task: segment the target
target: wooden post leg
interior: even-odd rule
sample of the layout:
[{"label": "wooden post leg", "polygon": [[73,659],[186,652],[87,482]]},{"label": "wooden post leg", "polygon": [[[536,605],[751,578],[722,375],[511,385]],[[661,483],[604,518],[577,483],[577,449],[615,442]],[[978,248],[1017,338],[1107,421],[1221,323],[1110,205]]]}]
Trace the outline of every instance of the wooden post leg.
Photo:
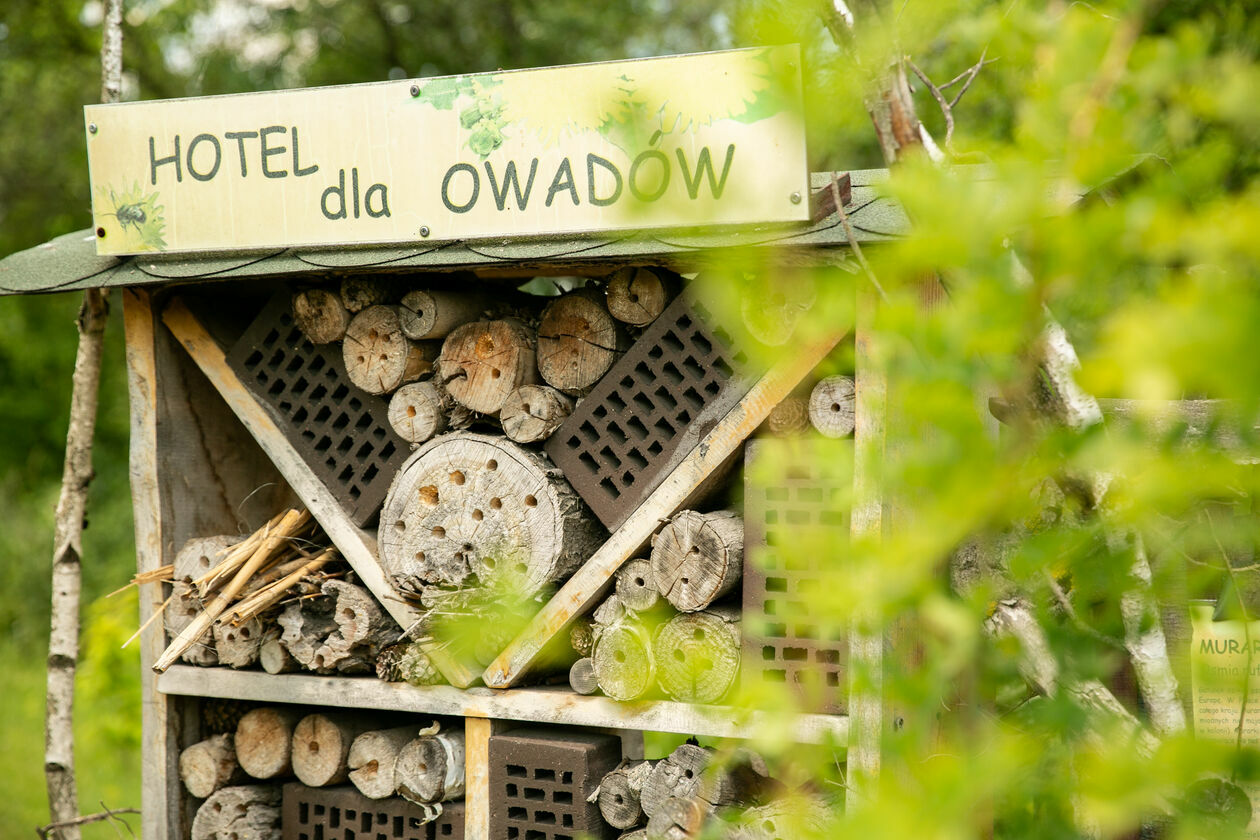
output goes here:
[{"label": "wooden post leg", "polygon": [[505,730],[507,725],[505,721],[469,717],[465,721],[465,840],[491,840],[490,829],[490,812],[491,792],[489,788],[489,742],[491,735]]},{"label": "wooden post leg", "polygon": [[[851,536],[855,544],[875,545],[880,541],[883,522],[883,488],[880,479],[885,443],[886,377],[873,360],[873,331],[877,300],[872,290],[862,289],[858,293],[855,342],[856,387],[854,462],[854,503],[851,521]],[[878,782],[883,711],[882,704],[883,633],[876,618],[858,612],[851,623],[849,639],[850,713],[850,740],[847,759],[846,807],[851,810],[863,799],[870,796]]]}]

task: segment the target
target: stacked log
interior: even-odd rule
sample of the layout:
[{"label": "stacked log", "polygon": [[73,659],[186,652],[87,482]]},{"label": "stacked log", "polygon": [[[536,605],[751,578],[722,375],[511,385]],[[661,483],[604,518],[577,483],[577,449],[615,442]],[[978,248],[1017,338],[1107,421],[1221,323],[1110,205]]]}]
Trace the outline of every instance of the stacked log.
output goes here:
[{"label": "stacked log", "polygon": [[611,826],[621,829],[630,829],[640,824],[645,817],[641,804],[641,792],[656,762],[640,761],[625,766],[611,772],[604,777],[599,788],[598,804],[604,820]]},{"label": "stacked log", "polygon": [[364,715],[344,712],[325,712],[310,714],[302,718],[293,730],[291,764],[295,776],[309,787],[320,787],[346,782],[349,772],[349,756],[352,744],[357,737],[371,728],[369,721]]},{"label": "stacked log", "polygon": [[227,786],[212,794],[198,809],[194,818],[191,833],[192,840],[234,840],[238,838],[250,838],[254,840],[281,840],[281,793],[279,787],[268,785]]},{"label": "stacked log", "polygon": [[659,316],[678,291],[677,277],[663,270],[643,267],[628,267],[618,270],[609,276],[606,294],[606,302],[610,314],[619,321],[634,327],[645,327]]},{"label": "stacked log", "polygon": [[273,779],[288,776],[292,769],[291,757],[293,732],[302,715],[299,710],[279,706],[254,709],[243,716],[237,728],[233,742],[238,763],[247,774],[257,779]]},{"label": "stacked log", "polygon": [[402,749],[416,737],[418,729],[415,725],[365,732],[355,737],[347,756],[348,778],[362,794],[371,799],[383,799],[393,796],[397,790],[395,765]]},{"label": "stacked log", "polygon": [[732,607],[713,607],[705,611],[679,614],[658,629],[653,643],[655,672],[659,685],[671,698],[683,702],[706,704],[718,703],[733,687],[738,674],[741,643],[739,611]]},{"label": "stacked log", "polygon": [[845,437],[853,433],[855,422],[856,395],[854,379],[848,376],[837,375],[824,378],[815,385],[810,395],[808,408],[810,422],[817,431],[827,437]]},{"label": "stacked log", "polygon": [[732,590],[743,574],[743,518],[732,511],[705,513],[682,511],[652,539],[651,566],[657,589],[678,610],[686,612],[704,609]]},{"label": "stacked log", "polygon": [[189,793],[196,798],[205,799],[221,788],[238,783],[243,780],[245,774],[236,757],[233,734],[219,734],[199,742],[183,750],[179,758],[179,775]]},{"label": "stacked log", "polygon": [[395,764],[395,777],[398,793],[409,801],[419,804],[443,802],[461,797],[464,793],[465,777],[465,742],[463,729],[440,731],[435,725],[420,736],[407,743],[398,754]]},{"label": "stacked log", "polygon": [[596,290],[584,288],[564,295],[550,302],[543,311],[538,330],[537,355],[538,370],[544,381],[556,389],[567,393],[580,394],[598,382],[628,346],[628,338],[622,325],[612,317],[602,296]]}]

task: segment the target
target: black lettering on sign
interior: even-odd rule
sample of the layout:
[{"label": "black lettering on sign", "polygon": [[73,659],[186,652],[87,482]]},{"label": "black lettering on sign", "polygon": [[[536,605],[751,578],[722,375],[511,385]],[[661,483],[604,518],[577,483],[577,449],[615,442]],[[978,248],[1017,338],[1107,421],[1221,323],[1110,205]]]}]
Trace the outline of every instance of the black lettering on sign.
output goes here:
[{"label": "black lettering on sign", "polygon": [[484,164],[492,193],[498,210],[503,211],[506,205],[509,185],[515,194],[518,210],[524,211],[527,206],[538,165],[538,159],[534,158],[531,162],[528,176],[523,193],[520,185],[515,161],[509,161],[505,169],[503,183],[500,189],[491,163],[487,160]]},{"label": "black lettering on sign", "polygon": [[580,203],[569,160],[566,157],[558,168],[549,190],[545,205],[550,208],[555,197],[556,193],[567,190],[570,194],[574,206],[578,206]]},{"label": "black lettering on sign", "polygon": [[[384,184],[378,183],[369,187],[364,197],[364,206],[367,213],[371,218],[390,217],[388,202],[387,188]],[[374,195],[378,195],[380,200],[380,205],[379,209],[373,209],[372,201]]]},{"label": "black lettering on sign", "polygon": [[299,136],[297,126],[291,127],[292,143],[293,173],[295,177],[300,177],[313,174],[320,168],[317,163],[305,168],[301,167],[299,160]]},{"label": "black lettering on sign", "polygon": [[282,154],[288,150],[283,146],[276,146],[272,147],[268,145],[268,134],[286,133],[287,129],[283,126],[269,126],[261,128],[259,132],[260,138],[262,172],[265,177],[272,178],[287,178],[288,172],[284,170],[270,170],[268,163],[268,157]]},{"label": "black lettering on sign", "polygon": [[[608,206],[612,204],[620,197],[623,187],[621,174],[613,163],[602,157],[592,154],[587,154],[588,198],[590,203],[596,206]],[[596,195],[595,176],[595,169],[596,163],[613,175],[615,185],[610,196],[601,198]]]},{"label": "black lettering on sign", "polygon": [[[321,209],[326,218],[330,220],[344,219],[347,217],[345,195],[345,172],[343,168],[339,173],[339,184],[325,189],[321,197]],[[339,204],[336,213],[329,210],[328,202],[330,197],[335,198]]]},{"label": "black lettering on sign", "polygon": [[[654,149],[645,151],[636,156],[631,166],[628,176],[629,189],[635,198],[644,202],[652,202],[661,198],[669,187],[671,172],[668,158],[663,152]],[[657,161],[661,170],[654,191],[645,190],[640,183],[640,173],[644,165],[650,161]]]},{"label": "black lettering on sign", "polygon": [[258,131],[237,131],[235,132],[225,132],[224,137],[229,140],[235,140],[238,145],[238,151],[242,177],[247,177],[247,163],[244,139],[259,137]]},{"label": "black lettering on sign", "polygon": [[356,219],[360,217],[360,202],[359,181],[357,167],[351,169],[352,175],[352,187],[353,209],[353,215]]},{"label": "black lettering on sign", "polygon": [[171,163],[175,164],[176,179],[177,183],[182,183],[182,172],[180,156],[180,138],[178,134],[174,136],[174,154],[160,159],[156,157],[155,137],[149,136],[149,151],[151,175],[151,185],[156,185],[157,170],[159,166]]},{"label": "black lettering on sign", "polygon": [[[456,213],[464,213],[470,211],[477,201],[479,194],[479,176],[475,167],[466,163],[458,163],[449,168],[442,182],[441,195],[443,202],[447,209]],[[472,177],[472,185],[471,194],[467,202],[461,205],[457,205],[451,201],[449,190],[451,182],[455,174],[462,171],[467,171]]]},{"label": "black lettering on sign", "polygon": [[[194,179],[204,182],[214,178],[220,167],[222,156],[222,151],[218,139],[212,134],[203,133],[196,136],[189,144],[187,150],[187,169]],[[207,173],[198,172],[194,164],[195,153],[198,145],[207,142],[212,145],[214,155],[213,164]]]},{"label": "black lettering on sign", "polygon": [[715,179],[709,148],[704,146],[699,155],[694,173],[689,172],[687,162],[682,148],[676,150],[684,181],[690,198],[694,200],[698,197],[699,188],[702,176],[707,174],[711,191],[715,199],[720,199],[722,194],[735,152],[735,144],[729,144],[726,153],[722,173],[719,179]]}]

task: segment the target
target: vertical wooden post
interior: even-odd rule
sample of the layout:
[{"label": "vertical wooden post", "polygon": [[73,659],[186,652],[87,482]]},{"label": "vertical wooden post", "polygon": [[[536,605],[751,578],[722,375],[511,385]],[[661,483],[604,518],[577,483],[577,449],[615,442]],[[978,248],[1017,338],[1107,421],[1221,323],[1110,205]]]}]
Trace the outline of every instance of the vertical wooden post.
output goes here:
[{"label": "vertical wooden post", "polygon": [[[874,322],[878,304],[874,290],[864,286],[858,289],[855,336],[856,395],[854,458],[854,504],[851,519],[852,542],[871,546],[880,543],[883,524],[883,484],[881,476],[884,458],[887,379],[875,352]],[[883,633],[875,612],[858,610],[851,621],[849,640],[850,696],[849,700],[850,738],[847,760],[846,806],[850,809],[874,791],[880,771],[880,748],[883,712],[882,701]]]},{"label": "vertical wooden post", "polygon": [[507,725],[504,721],[470,717],[465,719],[465,825],[464,840],[490,840],[490,810],[491,792],[489,788],[489,740],[492,734],[504,731]]},{"label": "vertical wooden post", "polygon": [[[135,514],[134,523],[138,573],[161,567],[163,543],[157,455],[157,368],[155,352],[156,326],[148,292],[124,288],[122,295],[130,412],[130,482]],[[142,699],[142,742],[146,745],[142,771],[142,837],[160,840],[178,836],[187,819],[178,774],[178,744],[179,724],[175,706],[177,700],[158,692],[152,664],[166,646],[162,623],[154,622],[140,636]],[[139,620],[144,626],[162,602],[160,587],[142,586],[139,590]]]}]

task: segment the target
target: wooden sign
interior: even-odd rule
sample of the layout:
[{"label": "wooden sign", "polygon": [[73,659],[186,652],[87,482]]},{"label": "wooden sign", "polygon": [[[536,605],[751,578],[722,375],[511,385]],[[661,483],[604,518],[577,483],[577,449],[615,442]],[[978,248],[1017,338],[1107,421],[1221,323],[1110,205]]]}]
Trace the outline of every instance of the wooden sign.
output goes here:
[{"label": "wooden sign", "polygon": [[85,116],[98,254],[420,242],[651,228],[798,222],[808,219],[808,177],[802,121],[799,48],[786,46],[620,62],[231,96],[87,106]]}]

